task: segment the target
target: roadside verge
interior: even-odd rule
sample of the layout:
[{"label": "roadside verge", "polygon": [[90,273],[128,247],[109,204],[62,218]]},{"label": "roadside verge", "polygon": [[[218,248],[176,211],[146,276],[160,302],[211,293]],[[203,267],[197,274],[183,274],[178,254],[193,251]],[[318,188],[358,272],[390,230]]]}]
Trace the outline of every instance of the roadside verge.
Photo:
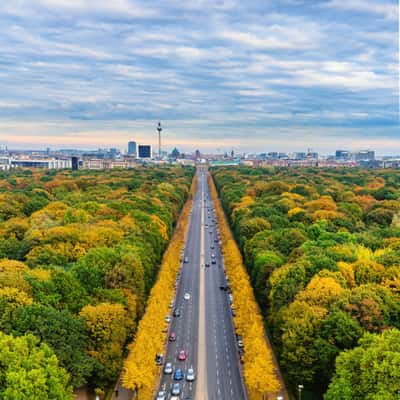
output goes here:
[{"label": "roadside verge", "polygon": [[137,400],[152,400],[159,376],[159,368],[155,362],[155,355],[164,352],[166,337],[164,329],[166,316],[169,312],[169,304],[174,294],[175,282],[180,265],[180,256],[184,246],[194,196],[196,192],[197,180],[196,174],[193,179],[189,197],[183,208],[169,245],[163,257],[157,280],[150,293],[147,304],[145,313],[139,323],[134,341],[128,346],[129,354],[124,363],[122,381],[125,388],[137,391]]}]

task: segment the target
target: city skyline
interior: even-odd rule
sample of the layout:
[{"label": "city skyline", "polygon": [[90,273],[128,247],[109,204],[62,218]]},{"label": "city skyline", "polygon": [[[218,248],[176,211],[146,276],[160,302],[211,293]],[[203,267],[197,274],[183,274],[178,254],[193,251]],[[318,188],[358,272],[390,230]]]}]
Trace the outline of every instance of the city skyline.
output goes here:
[{"label": "city skyline", "polygon": [[76,148],[125,147],[129,140],[157,145],[156,122],[163,121],[163,145],[188,151],[197,148],[212,152],[222,149],[252,152],[262,148],[266,151],[300,151],[310,147],[321,153],[330,153],[339,147],[354,150],[373,148],[381,156],[400,152],[398,100],[398,1],[326,0],[322,1],[284,0],[263,4],[259,1],[239,2],[234,0],[220,1],[159,2],[118,0],[108,5],[91,1],[39,0],[34,2],[23,0],[17,4],[8,2],[0,5],[2,68],[0,72],[0,143],[15,148],[69,147],[73,144]]}]

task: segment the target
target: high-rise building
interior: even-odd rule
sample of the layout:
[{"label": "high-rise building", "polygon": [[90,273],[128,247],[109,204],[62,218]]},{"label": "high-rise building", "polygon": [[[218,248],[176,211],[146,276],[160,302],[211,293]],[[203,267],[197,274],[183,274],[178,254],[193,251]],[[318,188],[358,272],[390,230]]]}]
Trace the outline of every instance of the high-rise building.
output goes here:
[{"label": "high-rise building", "polygon": [[372,150],[363,150],[354,153],[354,157],[355,161],[371,161],[375,160],[375,152]]},{"label": "high-rise building", "polygon": [[349,151],[345,150],[336,150],[335,157],[337,159],[341,159],[345,160],[350,158],[351,153]]},{"label": "high-rise building", "polygon": [[137,155],[137,145],[135,141],[131,141],[129,142],[128,143],[128,154],[136,157]]},{"label": "high-rise building", "polygon": [[79,161],[78,157],[74,156],[72,158],[71,156],[72,170],[74,171],[78,170],[79,166]]},{"label": "high-rise building", "polygon": [[150,145],[145,145],[139,144],[138,147],[138,157],[141,158],[152,158],[152,146]]}]

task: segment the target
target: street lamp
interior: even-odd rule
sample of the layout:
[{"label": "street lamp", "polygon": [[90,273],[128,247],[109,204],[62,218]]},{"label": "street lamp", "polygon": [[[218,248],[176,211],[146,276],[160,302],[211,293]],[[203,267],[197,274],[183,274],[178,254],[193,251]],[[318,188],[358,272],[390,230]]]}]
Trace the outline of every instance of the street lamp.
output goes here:
[{"label": "street lamp", "polygon": [[299,400],[301,400],[301,392],[304,387],[302,384],[299,384],[298,387],[299,396]]}]

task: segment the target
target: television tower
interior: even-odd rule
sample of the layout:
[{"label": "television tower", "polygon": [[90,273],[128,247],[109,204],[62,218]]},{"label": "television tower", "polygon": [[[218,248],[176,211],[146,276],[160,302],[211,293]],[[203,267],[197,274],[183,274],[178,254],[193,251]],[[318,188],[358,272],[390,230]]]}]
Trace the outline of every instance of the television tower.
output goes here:
[{"label": "television tower", "polygon": [[159,149],[158,154],[160,160],[161,158],[161,133],[162,131],[161,124],[162,123],[158,122],[158,128],[157,126],[158,136],[158,151]]}]

